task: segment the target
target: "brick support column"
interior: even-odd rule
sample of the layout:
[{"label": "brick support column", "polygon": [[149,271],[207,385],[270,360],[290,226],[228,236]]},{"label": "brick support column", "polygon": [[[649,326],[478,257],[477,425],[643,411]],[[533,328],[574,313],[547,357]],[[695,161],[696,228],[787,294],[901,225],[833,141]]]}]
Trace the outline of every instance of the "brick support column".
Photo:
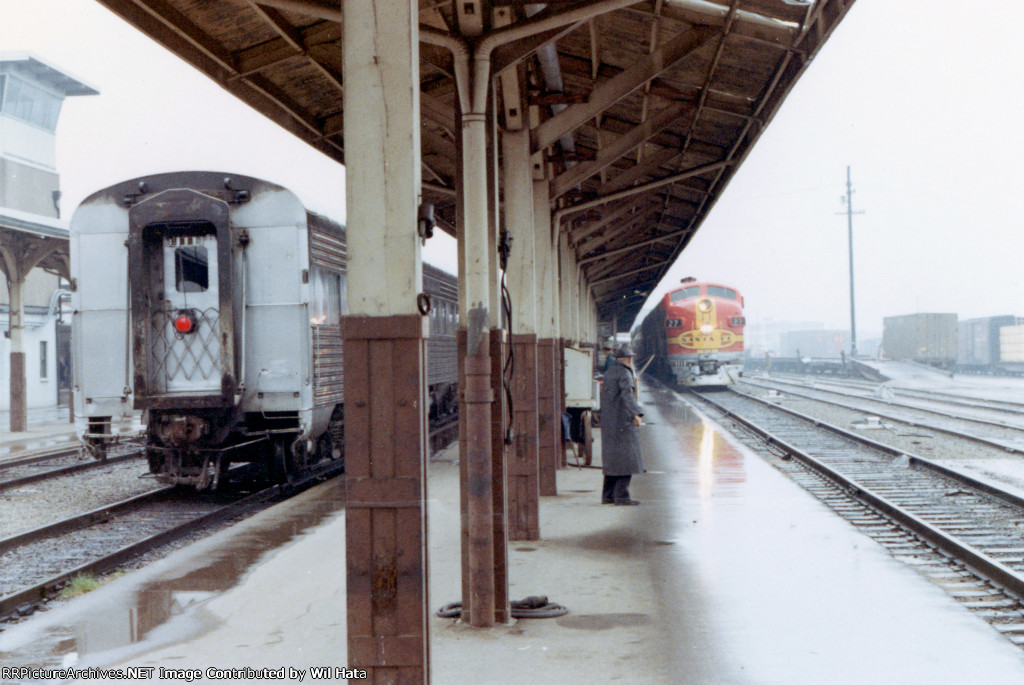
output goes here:
[{"label": "brick support column", "polygon": [[565,468],[568,466],[567,457],[561,426],[561,417],[565,410],[565,380],[564,349],[570,342],[563,338],[559,342],[556,348],[555,371],[557,410],[559,421],[557,442],[558,446],[558,462],[559,468]]},{"label": "brick support column", "polygon": [[491,441],[492,513],[492,522],[494,557],[494,610],[496,623],[507,623],[511,620],[508,591],[508,540],[506,488],[508,447],[504,442],[508,426],[508,404],[503,382],[504,363],[508,355],[508,334],[504,329],[494,328],[490,332],[491,387],[495,390],[491,414],[492,437]]},{"label": "brick support column", "polygon": [[10,352],[10,406],[9,427],[11,432],[22,432],[27,430],[27,396],[26,391],[25,352]]},{"label": "brick support column", "polygon": [[542,338],[537,341],[537,384],[538,406],[538,450],[540,466],[539,473],[539,486],[541,495],[557,495],[556,471],[559,461],[557,449],[560,442],[560,416],[557,411],[554,366],[556,340],[551,338]]},{"label": "brick support column", "polygon": [[[473,605],[480,606],[481,601],[493,606],[494,622],[506,623],[511,619],[508,603],[508,533],[506,521],[505,454],[501,428],[504,424],[498,414],[504,406],[500,380],[500,363],[494,356],[501,353],[506,332],[500,329],[492,329],[488,334],[489,364],[488,389],[494,401],[490,403],[489,417],[492,422],[487,447],[490,451],[491,469],[488,487],[491,499],[490,532],[473,526],[474,518],[470,513],[470,505],[479,507],[482,503],[478,496],[474,504],[471,484],[477,477],[467,457],[473,434],[468,428],[472,420],[466,408],[466,365],[459,364],[460,410],[459,433],[460,456],[459,463],[461,481],[464,485],[460,490],[462,582],[463,622],[470,623],[468,611],[472,610]],[[493,549],[488,575],[472,560],[471,545],[484,543]],[[466,359],[466,330],[457,331],[458,359]],[[483,374],[477,374],[477,389],[483,387]],[[487,597],[487,593],[493,593],[493,603]]]},{"label": "brick support column", "polygon": [[540,540],[539,514],[538,405],[537,382],[537,336],[532,334],[517,334],[512,336],[512,345],[515,361],[513,384],[514,414],[513,425],[515,440],[508,461],[508,488],[509,540]]},{"label": "brick support column", "polygon": [[427,421],[424,398],[427,319],[416,314],[385,317],[344,316],[343,320],[346,429],[346,503],[348,666],[367,670],[370,682],[428,683],[429,666],[426,504]]},{"label": "brick support column", "polygon": [[347,487],[346,504],[348,665],[368,671],[368,682],[419,685],[430,683],[426,508],[427,460],[426,341],[429,323],[416,309],[417,295],[423,290],[419,238],[416,229],[420,199],[419,10],[415,0],[343,0],[342,55],[346,100],[345,137],[349,316],[343,318]]}]

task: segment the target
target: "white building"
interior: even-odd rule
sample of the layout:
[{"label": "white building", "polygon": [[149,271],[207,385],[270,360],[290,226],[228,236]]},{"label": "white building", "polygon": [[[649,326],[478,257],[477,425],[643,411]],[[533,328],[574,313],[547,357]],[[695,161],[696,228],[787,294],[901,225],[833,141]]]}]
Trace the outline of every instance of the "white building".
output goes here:
[{"label": "white building", "polygon": [[[97,90],[29,53],[0,53],[0,270],[7,277],[0,282],[0,392],[0,410],[16,409],[22,400],[27,407],[44,407],[66,402],[70,367],[68,358],[70,327],[59,325],[61,274],[67,274],[67,223],[60,220],[60,187],[56,159],[56,126],[63,101],[67,96],[99,94]],[[11,382],[11,373],[24,365],[24,389],[19,393],[20,384]],[[24,317],[19,321],[18,295]],[[64,321],[71,320],[65,304]],[[11,317],[12,299],[15,311]]]}]

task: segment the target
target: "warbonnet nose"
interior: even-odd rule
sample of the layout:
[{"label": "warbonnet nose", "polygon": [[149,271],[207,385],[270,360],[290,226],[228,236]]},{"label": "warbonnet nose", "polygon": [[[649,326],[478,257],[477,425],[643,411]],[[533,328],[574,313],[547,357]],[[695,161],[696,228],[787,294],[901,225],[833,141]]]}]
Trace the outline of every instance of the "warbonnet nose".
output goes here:
[{"label": "warbonnet nose", "polygon": [[228,202],[187,188],[163,191],[131,207],[129,211],[129,237],[136,408],[205,407],[225,406],[232,401],[234,372],[231,306],[231,239]]}]

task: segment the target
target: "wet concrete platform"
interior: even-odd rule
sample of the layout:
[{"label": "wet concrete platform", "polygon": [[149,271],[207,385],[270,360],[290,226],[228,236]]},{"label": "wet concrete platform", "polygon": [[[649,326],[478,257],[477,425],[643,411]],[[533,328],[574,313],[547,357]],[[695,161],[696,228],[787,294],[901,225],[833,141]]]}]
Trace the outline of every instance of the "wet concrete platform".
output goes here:
[{"label": "wet concrete platform", "polygon": [[28,409],[26,417],[26,431],[10,432],[10,412],[0,410],[0,460],[17,457],[27,452],[66,446],[77,442],[74,423],[71,419],[68,406],[64,405]]},{"label": "wet concrete platform", "polygon": [[[511,597],[545,594],[571,611],[561,618],[526,620],[488,630],[474,630],[449,619],[430,619],[432,682],[487,684],[620,682],[634,684],[879,684],[1014,683],[1024,682],[1024,652],[911,569],[897,561],[755,455],[734,442],[672,392],[645,388],[640,396],[649,411],[643,433],[646,474],[635,477],[632,492],[641,507],[599,505],[600,470],[571,468],[558,472],[559,496],[542,498],[541,541],[510,544]],[[303,670],[305,683],[313,680],[312,667],[345,667],[344,507],[339,484],[330,482],[89,594],[0,632],[0,666],[145,666],[186,669],[242,667]],[[459,523],[457,450],[450,450],[430,465],[430,602],[434,608],[459,599]]]}]

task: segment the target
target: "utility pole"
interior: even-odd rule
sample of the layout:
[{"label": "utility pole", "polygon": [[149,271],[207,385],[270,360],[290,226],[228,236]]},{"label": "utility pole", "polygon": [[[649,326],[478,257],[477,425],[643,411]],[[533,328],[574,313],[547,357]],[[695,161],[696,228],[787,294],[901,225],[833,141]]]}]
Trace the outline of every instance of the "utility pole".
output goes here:
[{"label": "utility pole", "polygon": [[848,221],[849,270],[850,288],[851,345],[851,350],[850,354],[851,358],[855,358],[857,354],[857,344],[855,314],[854,277],[854,271],[852,221],[853,214],[864,214],[863,210],[855,212],[852,209],[852,196],[853,192],[852,188],[850,167],[848,165],[847,170],[847,190],[845,198],[842,199],[846,205],[846,213]]}]

